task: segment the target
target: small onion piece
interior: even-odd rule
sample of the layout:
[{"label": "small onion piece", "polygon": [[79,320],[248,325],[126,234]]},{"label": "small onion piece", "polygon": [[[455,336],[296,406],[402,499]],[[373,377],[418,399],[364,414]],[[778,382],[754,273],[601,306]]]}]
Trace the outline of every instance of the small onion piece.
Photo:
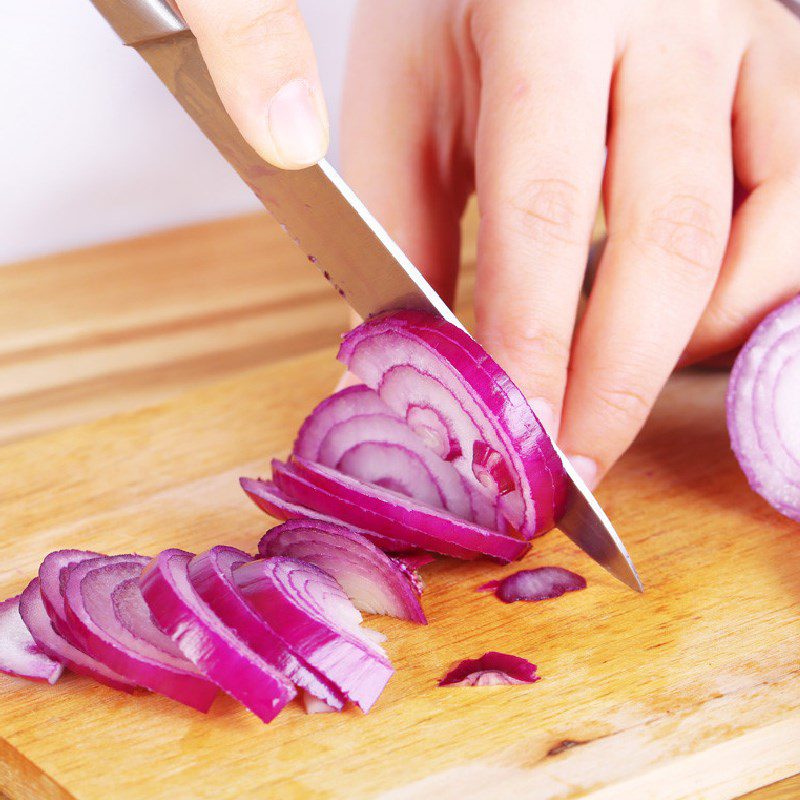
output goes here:
[{"label": "small onion piece", "polygon": [[204,675],[241,703],[266,723],[270,722],[297,693],[291,682],[255,653],[231,630],[227,628],[197,594],[190,583],[187,568],[194,554],[176,549],[162,551],[145,569],[140,579],[141,592],[159,628],[174,640],[185,657],[197,666]]},{"label": "small onion piece", "polygon": [[20,614],[32,637],[41,650],[51,658],[64,664],[70,671],[87,676],[112,688],[129,693],[134,692],[135,684],[79,649],[56,632],[46,609],[40,590],[40,581],[38,577],[30,582],[20,597]]},{"label": "small onion piece", "polygon": [[783,515],[800,523],[800,294],[766,317],[756,329],[738,355],[732,371],[727,396],[727,421],[732,448],[751,487]]},{"label": "small onion piece", "polygon": [[[394,412],[407,420],[421,401],[435,410],[461,454],[450,461],[479,491],[486,491],[514,528],[528,538],[551,529],[564,510],[567,484],[562,462],[549,437],[517,387],[506,374],[468,334],[435,315],[414,311],[400,311],[372,318],[345,336],[338,357],[349,369],[371,387]],[[486,454],[492,457],[488,471],[479,463]],[[479,469],[473,469],[476,452]]]},{"label": "small onion piece", "polygon": [[536,665],[521,657],[493,651],[489,651],[477,659],[465,659],[460,662],[439,681],[439,686],[457,685],[462,686],[485,686],[533,683],[541,679],[536,673]]},{"label": "small onion piece", "polygon": [[[316,511],[299,504],[279,489],[272,481],[242,477],[239,484],[251,500],[263,511],[279,520],[300,519],[312,519],[333,524],[343,524],[342,520]],[[349,524],[350,529],[355,530],[384,551],[390,553],[406,553],[412,549],[407,542],[373,531],[355,528]]]},{"label": "small onion piece", "polygon": [[364,613],[386,615],[424,624],[426,619],[419,601],[419,594],[410,575],[396,560],[389,557],[364,537],[346,526],[307,519],[289,521],[267,532],[259,542],[258,551],[263,557],[284,556],[301,560],[315,565],[329,574],[337,581],[356,607]]},{"label": "small onion piece", "polygon": [[84,645],[86,652],[109,667],[137,684],[203,712],[209,709],[217,693],[217,687],[200,675],[192,663],[185,659],[172,641],[156,628],[139,589],[138,582],[143,568],[150,562],[149,558],[131,555],[104,556],[75,563],[67,573],[65,592],[66,617],[70,628]]},{"label": "small onion piece", "polygon": [[273,557],[240,565],[233,572],[234,579],[249,601],[275,631],[286,641],[297,656],[314,667],[338,688],[348,698],[367,712],[377,699],[393,673],[392,667],[383,649],[360,629],[361,615],[332,577],[312,564],[283,557]]},{"label": "small onion piece", "polygon": [[326,703],[312,694],[306,691],[303,691],[302,698],[305,711],[310,715],[337,712],[339,709]]},{"label": "small onion piece", "polygon": [[582,576],[560,567],[545,566],[516,572],[500,580],[494,580],[479,586],[478,591],[492,591],[503,603],[512,603],[518,601],[540,601],[558,597],[568,592],[586,589],[586,581]]},{"label": "small onion piece", "polygon": [[232,576],[233,570],[241,564],[251,561],[253,557],[235,548],[224,546],[217,546],[192,558],[188,568],[189,579],[193,588],[219,619],[259,656],[299,687],[337,710],[344,707],[344,699],[340,692],[312,667],[295,656],[288,646],[256,611],[240,591]]},{"label": "small onion piece", "polygon": [[63,664],[47,655],[36,643],[21,617],[19,609],[21,596],[17,595],[0,602],[0,672],[37,681],[45,681],[51,684],[56,683],[63,671]]},{"label": "small onion piece", "polygon": [[381,487],[366,484],[325,467],[294,456],[289,465],[273,462],[273,476],[279,488],[302,503],[362,528],[374,530],[396,538],[403,538],[410,547],[432,551],[461,558],[473,558],[477,555],[486,555],[506,562],[521,557],[528,548],[528,543],[502,533],[486,529],[437,509],[424,507],[401,495]]},{"label": "small onion piece", "polygon": [[425,583],[419,572],[420,568],[436,560],[436,558],[428,554],[423,553],[421,554],[410,554],[403,556],[394,556],[393,559],[403,571],[411,582],[417,594],[422,595],[425,588]]}]

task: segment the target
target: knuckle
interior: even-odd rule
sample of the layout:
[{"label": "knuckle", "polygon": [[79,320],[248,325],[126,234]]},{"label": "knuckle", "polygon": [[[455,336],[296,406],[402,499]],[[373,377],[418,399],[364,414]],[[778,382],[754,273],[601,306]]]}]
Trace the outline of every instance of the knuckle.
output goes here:
[{"label": "knuckle", "polygon": [[637,427],[641,425],[647,416],[656,398],[632,381],[623,381],[615,385],[598,382],[594,384],[593,390],[594,398],[601,412],[602,417],[615,422],[635,422]]},{"label": "knuckle", "polygon": [[587,245],[588,236],[581,211],[583,204],[581,194],[577,186],[563,179],[537,179],[530,182],[521,195],[513,198],[509,204],[511,226],[525,237],[544,246],[553,245]]},{"label": "knuckle", "polygon": [[687,277],[696,276],[703,282],[716,273],[719,266],[724,248],[721,231],[721,223],[711,204],[697,194],[685,193],[672,195],[662,204],[655,208],[641,234],[640,242],[644,250],[655,250],[676,266],[680,266]]},{"label": "knuckle", "polygon": [[298,22],[298,10],[294,0],[271,0],[263,4],[256,12],[242,17],[231,19],[226,23],[222,32],[225,40],[234,43],[238,46],[259,45],[269,38],[279,40],[290,31],[295,28]]}]

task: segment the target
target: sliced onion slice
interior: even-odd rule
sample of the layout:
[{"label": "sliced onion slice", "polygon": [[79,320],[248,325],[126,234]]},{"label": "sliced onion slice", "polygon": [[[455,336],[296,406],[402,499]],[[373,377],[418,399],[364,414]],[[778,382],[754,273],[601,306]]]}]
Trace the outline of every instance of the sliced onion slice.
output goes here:
[{"label": "sliced onion slice", "polygon": [[70,640],[71,636],[66,618],[64,598],[67,573],[71,567],[83,561],[100,557],[102,554],[94,552],[70,549],[65,549],[52,552],[43,559],[38,570],[39,586],[45,606],[55,629],[60,635]]},{"label": "sliced onion slice", "polygon": [[406,541],[409,546],[463,558],[473,558],[480,553],[506,562],[518,558],[528,549],[525,542],[507,535],[486,529],[436,509],[424,507],[403,496],[377,486],[368,485],[330,469],[295,457],[289,465],[273,462],[273,476],[279,488],[302,503],[362,528],[373,530]]},{"label": "sliced onion slice", "polygon": [[582,576],[560,567],[545,566],[533,569],[519,571],[499,580],[494,580],[480,586],[478,591],[492,591],[501,600],[506,603],[512,603],[518,601],[539,601],[558,597],[568,592],[586,589],[586,581]]},{"label": "sliced onion slice", "polygon": [[62,662],[70,671],[90,677],[99,682],[118,690],[132,693],[136,685],[76,647],[56,632],[47,613],[40,589],[40,582],[38,577],[31,581],[20,597],[20,614],[33,639],[43,652],[53,659]]},{"label": "sliced onion slice", "polygon": [[533,683],[541,678],[536,673],[536,666],[526,659],[516,656],[493,651],[489,651],[477,659],[466,659],[460,662],[440,680],[439,686],[455,685],[468,686],[486,686]]},{"label": "sliced onion slice", "polygon": [[[266,513],[280,520],[299,519],[312,519],[333,524],[343,524],[342,520],[319,512],[298,503],[290,498],[271,481],[267,480],[247,478],[240,478],[240,484],[245,492],[258,507]],[[412,549],[407,542],[379,533],[357,528],[357,532],[364,536],[385,552],[394,553],[404,553]],[[356,529],[350,524],[351,529]]]},{"label": "sliced onion slice", "polygon": [[243,593],[273,629],[288,643],[295,654],[313,666],[330,681],[348,698],[367,712],[377,699],[394,671],[381,647],[360,630],[361,615],[332,577],[312,564],[283,557],[274,557],[245,563],[234,570],[233,576]]},{"label": "sliced onion slice", "polygon": [[65,591],[65,601],[67,621],[90,655],[137,684],[204,712],[209,709],[217,693],[215,685],[203,678],[175,647],[173,642],[156,628],[139,589],[138,582],[143,569],[151,559],[142,556],[124,555],[89,559],[74,565],[68,570]]},{"label": "sliced onion slice", "polygon": [[732,371],[727,396],[727,421],[733,450],[752,488],[771,504],[777,511],[800,523],[800,294],[765,318],[739,353]]},{"label": "sliced onion slice", "polygon": [[[457,441],[461,455],[450,462],[481,491],[487,491],[515,528],[528,538],[551,528],[562,512],[566,494],[566,482],[562,463],[552,443],[522,394],[505,373],[469,335],[438,317],[421,312],[403,311],[372,318],[345,336],[338,358],[368,385],[377,391],[381,399],[399,415],[406,419],[414,407],[424,404],[436,410],[447,429]],[[492,470],[497,475],[509,474],[514,488],[502,483],[489,490],[481,477],[486,473],[472,470],[476,445],[494,452]]]},{"label": "sliced onion slice", "polygon": [[291,682],[255,653],[230,629],[225,626],[191,586],[188,575],[188,565],[194,555],[176,548],[161,552],[143,571],[140,581],[141,591],[158,627],[174,640],[185,657],[197,666],[204,675],[241,703],[265,722],[269,723],[296,694]]},{"label": "sliced onion slice", "polygon": [[54,684],[63,673],[63,664],[47,655],[36,643],[21,617],[19,608],[21,596],[17,595],[0,603],[0,672],[16,676]]},{"label": "sliced onion slice", "polygon": [[340,710],[344,704],[344,699],[339,691],[312,667],[295,656],[288,646],[251,605],[240,591],[232,576],[235,567],[253,560],[248,554],[231,547],[217,546],[193,558],[189,564],[188,571],[190,583],[197,593],[223,623],[260,657],[287,678],[328,705]]},{"label": "sliced onion slice", "polygon": [[337,712],[339,709],[326,703],[312,694],[306,691],[304,691],[302,696],[304,708],[307,714],[312,715],[317,714]]},{"label": "sliced onion slice", "polygon": [[314,564],[336,579],[355,606],[364,613],[386,615],[424,624],[426,620],[412,576],[395,560],[389,557],[360,534],[341,525],[307,519],[289,521],[267,532],[260,541],[257,549],[263,557],[284,556],[301,560]]}]

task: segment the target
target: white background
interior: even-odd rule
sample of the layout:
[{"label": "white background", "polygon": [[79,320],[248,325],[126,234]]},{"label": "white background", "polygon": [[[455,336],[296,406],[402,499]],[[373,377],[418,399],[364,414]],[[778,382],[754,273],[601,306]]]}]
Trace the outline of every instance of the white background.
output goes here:
[{"label": "white background", "polygon": [[[122,45],[88,0],[0,0],[0,259],[0,264],[92,243],[129,236],[194,221],[231,215],[259,207],[245,186],[199,132],[138,55]],[[349,22],[355,0],[299,0],[316,47],[333,126],[332,158],[335,162],[340,91]]]}]

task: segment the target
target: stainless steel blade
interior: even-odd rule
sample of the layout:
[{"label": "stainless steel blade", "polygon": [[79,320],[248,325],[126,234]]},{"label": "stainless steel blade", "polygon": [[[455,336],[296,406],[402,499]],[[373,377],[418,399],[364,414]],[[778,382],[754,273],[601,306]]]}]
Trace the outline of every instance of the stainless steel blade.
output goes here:
[{"label": "stainless steel blade", "polygon": [[[212,142],[291,237],[343,297],[362,317],[400,308],[434,311],[463,329],[461,323],[327,161],[300,171],[286,171],[267,165],[243,139],[221,103],[194,38],[171,3],[166,0],[92,0],[126,44],[134,46]],[[594,497],[559,450],[570,480],[566,512],[558,526],[582,549],[615,576],[639,592],[643,589],[626,549]]]}]

